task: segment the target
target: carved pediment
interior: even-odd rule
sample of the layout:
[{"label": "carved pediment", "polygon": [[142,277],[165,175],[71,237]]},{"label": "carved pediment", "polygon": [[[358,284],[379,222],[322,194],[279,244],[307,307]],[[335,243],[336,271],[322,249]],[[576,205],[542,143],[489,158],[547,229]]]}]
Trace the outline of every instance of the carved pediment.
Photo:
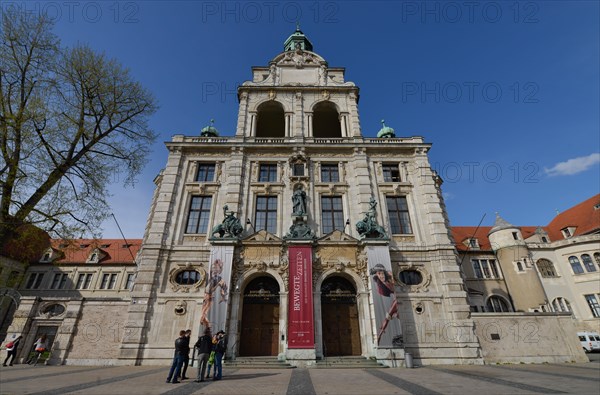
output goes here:
[{"label": "carved pediment", "polygon": [[266,241],[279,242],[283,241],[280,238],[273,234],[268,232],[265,230],[260,230],[256,232],[243,239],[243,242],[248,242],[246,241],[253,242],[251,241],[258,242],[264,242]]},{"label": "carved pediment", "polygon": [[332,232],[318,239],[319,242],[329,242],[327,241],[336,242],[344,241],[349,242],[358,242],[358,240],[347,234],[337,229]]}]

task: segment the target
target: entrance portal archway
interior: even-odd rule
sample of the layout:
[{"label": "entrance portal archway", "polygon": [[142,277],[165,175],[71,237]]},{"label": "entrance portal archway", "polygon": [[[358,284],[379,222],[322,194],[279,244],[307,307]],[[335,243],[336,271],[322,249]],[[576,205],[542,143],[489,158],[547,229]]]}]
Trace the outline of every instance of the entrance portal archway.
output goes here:
[{"label": "entrance portal archway", "polygon": [[239,356],[277,356],[279,351],[279,314],[280,298],[279,294],[280,290],[279,285],[275,279],[269,276],[263,276],[251,280],[245,288],[243,298],[242,318],[239,351]]},{"label": "entrance portal archway", "polygon": [[361,355],[359,320],[356,296],[356,290],[353,284],[345,278],[340,276],[333,276],[324,280],[321,287],[321,302],[322,322],[323,344],[323,352],[326,357],[331,356],[356,356]]}]

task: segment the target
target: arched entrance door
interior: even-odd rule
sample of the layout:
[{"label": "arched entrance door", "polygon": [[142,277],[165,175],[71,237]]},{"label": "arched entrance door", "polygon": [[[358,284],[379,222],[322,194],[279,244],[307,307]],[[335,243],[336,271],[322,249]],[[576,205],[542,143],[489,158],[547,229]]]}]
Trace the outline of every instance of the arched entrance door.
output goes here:
[{"label": "arched entrance door", "polygon": [[279,349],[279,306],[280,302],[279,291],[279,285],[274,278],[268,276],[264,276],[253,279],[246,287],[244,291],[242,316],[241,333],[239,351],[239,356],[277,356]]},{"label": "arched entrance door", "polygon": [[344,356],[361,355],[360,337],[358,312],[356,300],[356,289],[350,281],[342,277],[337,276],[333,276],[326,279],[321,286],[321,301],[322,321],[323,343],[323,352],[325,356]]}]

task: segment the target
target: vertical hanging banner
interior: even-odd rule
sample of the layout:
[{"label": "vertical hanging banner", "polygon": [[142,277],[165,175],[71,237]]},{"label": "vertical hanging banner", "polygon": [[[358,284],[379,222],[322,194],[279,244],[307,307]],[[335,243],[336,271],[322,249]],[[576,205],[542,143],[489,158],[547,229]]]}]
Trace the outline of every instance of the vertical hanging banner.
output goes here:
[{"label": "vertical hanging banner", "polygon": [[288,321],[288,348],[302,349],[309,348],[314,348],[313,296],[312,289],[312,248],[309,246],[291,246],[288,248],[289,270],[289,298]]},{"label": "vertical hanging banner", "polygon": [[200,322],[204,329],[210,327],[213,333],[215,333],[220,330],[225,330],[229,297],[230,285],[232,270],[233,253],[234,245],[213,245],[211,249],[209,269],[207,276],[207,280],[201,314]]},{"label": "vertical hanging banner", "polygon": [[394,280],[388,246],[386,245],[367,246],[367,253],[369,272],[371,279],[371,293],[374,305],[375,319],[377,327],[377,344],[379,348],[398,348],[403,346],[403,341],[401,324],[398,315],[398,305],[395,292]]}]

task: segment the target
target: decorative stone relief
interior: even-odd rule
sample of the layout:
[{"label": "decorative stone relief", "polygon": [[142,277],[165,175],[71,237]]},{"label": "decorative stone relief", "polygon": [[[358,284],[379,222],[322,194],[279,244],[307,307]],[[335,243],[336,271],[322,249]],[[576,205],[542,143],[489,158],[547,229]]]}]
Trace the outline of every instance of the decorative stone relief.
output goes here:
[{"label": "decorative stone relief", "polygon": [[[169,273],[168,277],[169,285],[172,291],[176,292],[187,293],[194,292],[198,292],[201,286],[205,283],[206,277],[206,272],[204,268],[202,263],[194,265],[189,262],[185,264],[179,264],[172,268]],[[177,283],[177,278],[178,274],[187,270],[192,270],[198,272],[200,276],[199,280],[192,284],[181,284]]]},{"label": "decorative stone relief", "polygon": [[38,316],[44,318],[48,319],[53,318],[58,318],[64,315],[66,311],[66,307],[63,303],[51,302],[44,302],[39,305],[38,311]]},{"label": "decorative stone relief", "polygon": [[179,301],[178,301],[174,309],[174,313],[177,315],[185,315],[187,311],[187,302],[182,300],[181,300]]},{"label": "decorative stone relief", "polygon": [[[428,292],[428,287],[431,282],[431,275],[424,267],[420,265],[415,265],[410,263],[408,264],[398,264],[398,273],[397,278],[398,282],[397,285],[402,292],[417,293],[424,292]],[[405,270],[409,270],[416,271],[422,276],[422,280],[419,284],[409,285],[405,284],[401,279],[400,273]]]}]

